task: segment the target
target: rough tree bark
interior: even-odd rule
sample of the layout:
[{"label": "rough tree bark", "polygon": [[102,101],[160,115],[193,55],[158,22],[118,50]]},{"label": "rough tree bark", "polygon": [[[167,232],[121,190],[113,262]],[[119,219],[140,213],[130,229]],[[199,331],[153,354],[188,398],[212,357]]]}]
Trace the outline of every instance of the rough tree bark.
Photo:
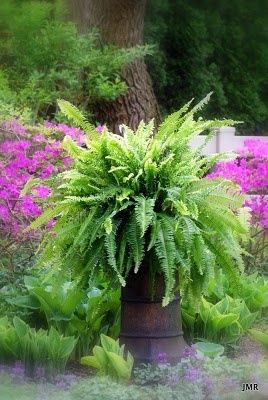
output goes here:
[{"label": "rough tree bark", "polygon": [[[72,15],[79,28],[82,32],[86,30],[90,27],[97,27],[101,33],[101,36],[104,43],[110,43],[120,47],[130,47],[143,44],[143,34],[146,0],[70,0]],[[148,121],[155,117],[156,125],[160,119],[160,114],[156,98],[154,94],[150,77],[144,59],[138,59],[123,69],[121,75],[129,88],[127,92],[114,101],[101,101],[94,105],[94,113],[97,121],[102,124],[106,123],[112,131],[118,133],[118,125],[125,124],[135,130],[140,120]]]}]

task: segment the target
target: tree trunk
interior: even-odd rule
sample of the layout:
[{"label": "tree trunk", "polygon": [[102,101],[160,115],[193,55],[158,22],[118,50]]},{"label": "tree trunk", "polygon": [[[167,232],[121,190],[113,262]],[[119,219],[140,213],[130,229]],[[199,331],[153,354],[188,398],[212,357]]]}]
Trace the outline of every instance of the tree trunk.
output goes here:
[{"label": "tree trunk", "polygon": [[[100,31],[103,42],[113,44],[119,47],[130,47],[142,44],[143,40],[143,32],[146,0],[70,0],[73,18],[82,32],[91,27],[97,27]],[[154,118],[157,125],[159,123],[160,115],[156,98],[154,94],[150,77],[143,59],[138,59],[124,68],[121,74],[129,89],[126,94],[122,95],[114,101],[102,101],[95,104],[94,109],[95,118],[99,123],[107,125],[113,132],[118,133],[118,125],[125,124],[135,130],[142,119],[146,122]]]}]

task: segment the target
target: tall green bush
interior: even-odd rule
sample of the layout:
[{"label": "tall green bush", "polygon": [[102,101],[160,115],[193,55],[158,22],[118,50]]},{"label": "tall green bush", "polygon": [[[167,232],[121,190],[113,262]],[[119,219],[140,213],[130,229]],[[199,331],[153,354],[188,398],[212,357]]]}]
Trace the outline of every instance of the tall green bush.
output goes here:
[{"label": "tall green bush", "polygon": [[239,130],[259,133],[268,129],[268,90],[267,86],[268,52],[267,44],[268,38],[268,33],[266,28],[268,19],[268,3],[264,0],[255,1],[245,0],[224,1],[216,2],[212,0],[184,0],[172,1],[150,0],[148,8],[145,41],[151,43],[157,43],[158,51],[156,55],[148,61],[156,93],[164,112],[169,112],[176,109],[197,93],[202,97],[210,90],[214,90],[214,100],[207,109],[205,116],[210,117],[227,115],[234,119],[246,122]]},{"label": "tall green bush", "polygon": [[140,47],[124,49],[120,49],[110,46],[99,47],[100,40],[97,32],[93,31],[83,35],[79,35],[74,24],[68,21],[62,1],[51,2],[36,0],[29,1],[7,0],[2,0],[0,6],[0,100],[1,108],[7,109],[7,103],[22,109],[28,107],[32,112],[32,118],[53,116],[57,110],[56,99],[61,97],[71,101],[75,104],[90,111],[90,105],[94,100],[104,98],[111,101],[128,89],[125,82],[120,79],[118,74],[123,66],[137,57],[144,55],[148,49]]}]

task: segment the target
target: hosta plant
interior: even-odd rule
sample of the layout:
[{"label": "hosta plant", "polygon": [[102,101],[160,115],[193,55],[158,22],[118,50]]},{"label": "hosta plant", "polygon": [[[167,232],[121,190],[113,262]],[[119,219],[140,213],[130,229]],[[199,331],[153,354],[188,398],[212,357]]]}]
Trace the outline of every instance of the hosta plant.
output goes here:
[{"label": "hosta plant", "polygon": [[215,304],[210,303],[203,297],[197,314],[193,308],[182,308],[182,314],[185,326],[192,339],[198,337],[218,343],[229,344],[237,342],[242,334],[246,332],[252,325],[256,318],[258,313],[251,313],[245,303],[243,299],[234,299],[227,295],[223,299]]},{"label": "hosta plant", "polygon": [[223,178],[204,180],[204,176],[216,161],[227,157],[220,155],[201,156],[201,149],[190,149],[189,141],[202,132],[209,130],[213,133],[219,127],[232,124],[230,120],[205,120],[194,116],[208,100],[209,96],[190,110],[191,101],[181,109],[167,117],[156,131],[153,120],[146,125],[142,120],[136,132],[125,126],[121,127],[122,137],[105,130],[99,134],[75,107],[64,101],[59,102],[62,111],[74,122],[87,133],[86,148],[81,148],[69,137],[64,138],[63,146],[73,159],[72,169],[56,175],[52,183],[53,193],[49,199],[51,203],[47,210],[31,224],[30,228],[34,229],[56,217],[54,228],[46,237],[41,262],[51,266],[69,269],[78,274],[90,277],[101,268],[124,286],[130,270],[138,273],[145,256],[150,261],[152,275],[159,273],[165,277],[164,307],[172,300],[176,287],[178,275],[185,284],[185,293],[196,299],[205,288],[209,279],[221,267],[235,286],[240,269],[243,269],[242,251],[237,234],[246,232],[235,211],[243,205],[243,198],[237,191],[235,184]]},{"label": "hosta plant", "polygon": [[76,344],[76,340],[73,336],[65,337],[57,332],[53,327],[48,331],[40,329],[36,330],[32,328],[20,319],[18,317],[14,317],[12,325],[6,317],[0,319],[0,362],[13,362],[17,360],[22,361],[27,375],[33,376],[37,368],[43,368],[45,373],[48,377],[57,372],[63,372],[67,362]]},{"label": "hosta plant", "polygon": [[53,276],[49,281],[45,282],[36,277],[28,276],[24,276],[24,282],[29,294],[18,295],[6,298],[7,302],[19,308],[32,310],[33,317],[45,316],[47,325],[47,329],[54,328],[61,334],[65,336],[75,336],[77,339],[73,356],[78,359],[90,352],[99,339],[100,332],[105,333],[113,334],[117,337],[119,306],[119,290],[100,289],[92,286],[83,292],[77,282],[72,282],[65,279],[64,284],[62,276],[60,278]]},{"label": "hosta plant", "polygon": [[93,356],[88,356],[82,357],[81,362],[84,365],[95,368],[98,370],[101,375],[108,375],[115,378],[119,380],[126,380],[130,379],[131,374],[134,362],[132,355],[128,351],[126,359],[124,359],[124,345],[120,346],[119,344],[119,340],[115,340],[105,335],[101,334],[101,346],[95,346],[93,349]]},{"label": "hosta plant", "polygon": [[194,346],[198,352],[208,357],[215,358],[213,357],[221,356],[224,352],[224,348],[222,345],[214,343],[208,342],[196,342]]}]

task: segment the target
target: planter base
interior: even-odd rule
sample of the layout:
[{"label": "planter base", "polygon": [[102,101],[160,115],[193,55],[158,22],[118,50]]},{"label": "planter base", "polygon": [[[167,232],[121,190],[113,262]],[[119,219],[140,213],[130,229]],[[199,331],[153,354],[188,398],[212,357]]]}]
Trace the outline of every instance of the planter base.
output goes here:
[{"label": "planter base", "polygon": [[134,338],[130,338],[120,334],[120,341],[126,345],[126,349],[129,350],[134,357],[135,361],[135,364],[139,364],[143,363],[147,364],[155,363],[159,362],[162,358],[167,360],[171,364],[173,365],[179,362],[182,356],[183,351],[187,345],[183,338],[184,337],[164,338],[144,338],[138,337]]},{"label": "planter base", "polygon": [[181,359],[183,351],[187,345],[183,338],[180,305],[180,298],[178,293],[172,302],[165,307],[162,307],[162,298],[164,294],[164,281],[161,275],[157,276],[154,282],[154,294],[150,297],[150,284],[148,271],[143,268],[143,272],[133,275],[128,279],[126,287],[122,288],[121,307],[121,324],[120,341],[126,345],[126,349],[130,351],[134,357],[136,364],[143,363],[157,363],[159,360],[159,355],[165,353],[168,362],[172,364],[176,363]]}]

